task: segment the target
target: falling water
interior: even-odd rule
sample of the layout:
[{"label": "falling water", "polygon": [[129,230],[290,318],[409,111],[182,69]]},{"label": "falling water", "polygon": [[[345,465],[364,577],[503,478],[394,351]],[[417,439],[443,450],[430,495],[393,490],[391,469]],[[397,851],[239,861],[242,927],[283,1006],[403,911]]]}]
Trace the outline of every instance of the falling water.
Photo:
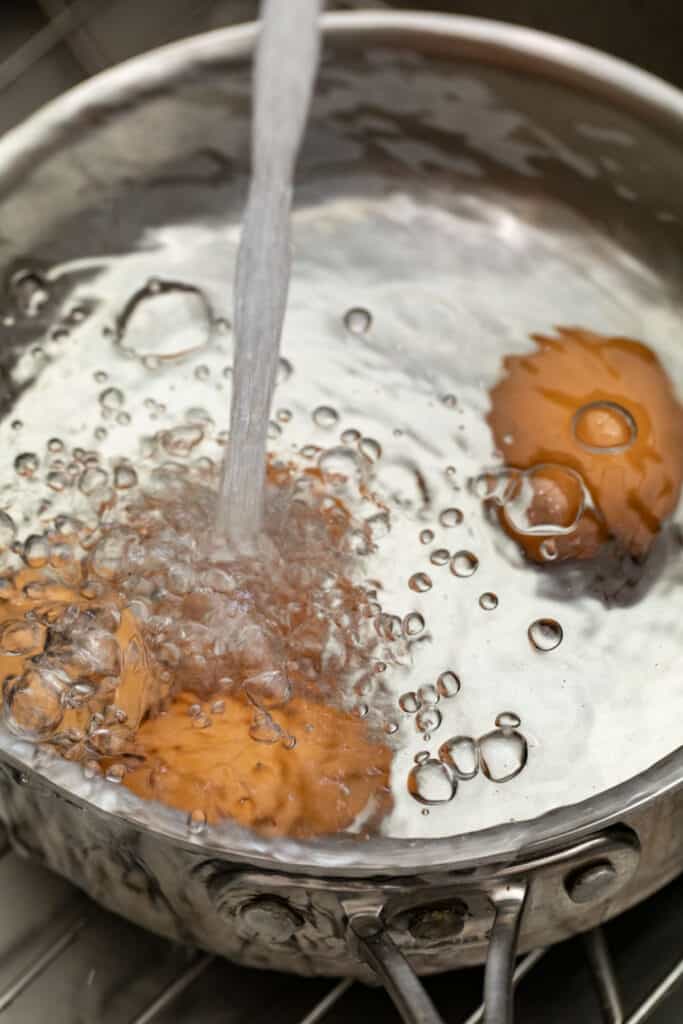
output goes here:
[{"label": "falling water", "polygon": [[235,290],[235,322],[236,350],[230,424],[230,445],[224,468],[217,514],[218,537],[245,547],[261,532],[264,502],[266,437],[289,281],[290,265],[290,238],[289,225],[294,167],[307,116],[319,55],[318,17],[323,0],[263,0],[261,34],[255,59],[252,128],[252,172],[237,263]]}]

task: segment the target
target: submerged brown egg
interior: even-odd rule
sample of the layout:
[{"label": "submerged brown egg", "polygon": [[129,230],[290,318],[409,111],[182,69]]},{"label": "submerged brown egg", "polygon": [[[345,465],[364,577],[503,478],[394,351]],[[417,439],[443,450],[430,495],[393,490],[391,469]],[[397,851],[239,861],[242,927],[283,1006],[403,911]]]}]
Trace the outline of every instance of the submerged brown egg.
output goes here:
[{"label": "submerged brown egg", "polygon": [[[374,824],[390,808],[389,775],[392,753],[361,716],[342,709],[371,685],[375,663],[403,644],[403,638],[382,638],[376,628],[377,611],[365,585],[354,580],[356,533],[369,541],[369,529],[358,523],[321,470],[274,463],[269,469],[268,535],[253,554],[209,550],[205,540],[214,522],[215,492],[199,483],[169,484],[128,502],[120,521],[106,524],[94,544],[65,545],[56,526],[39,537],[41,561],[5,577],[0,595],[0,662],[4,722],[20,738],[49,746],[63,757],[83,764],[89,777],[101,773],[141,795],[187,812],[200,822],[227,818],[269,834],[316,836],[347,830],[358,818],[364,828]],[[29,538],[22,549],[25,561],[35,556],[36,541]]]},{"label": "submerged brown egg", "polygon": [[388,808],[391,752],[385,745],[371,740],[365,722],[335,707],[296,697],[285,706],[266,714],[241,697],[227,696],[216,714],[210,702],[200,703],[194,693],[180,692],[166,712],[145,722],[137,733],[137,752],[145,757],[145,765],[127,775],[124,783],[140,797],[157,800],[189,813],[200,811],[209,823],[227,818],[267,834],[309,837],[344,831],[366,809],[379,815]]},{"label": "submerged brown egg", "polygon": [[[162,700],[165,688],[151,671],[139,627],[133,614],[119,603],[113,593],[102,594],[97,603],[84,597],[77,587],[72,587],[57,579],[44,569],[23,569],[13,579],[13,588],[0,603],[0,680],[3,686],[6,720],[18,735],[55,742],[70,730],[81,732],[87,728],[93,713],[101,713],[107,705],[115,706],[125,721],[126,738],[131,736],[146,714]],[[99,652],[114,658],[116,675],[108,678],[101,672],[96,680],[90,677],[90,651],[86,645],[80,649],[60,640],[60,623],[68,613],[101,614],[108,609],[115,611],[117,617],[109,650]],[[79,683],[87,688],[87,696],[80,702],[76,698]],[[65,682],[77,685],[66,701]],[[71,756],[78,757],[81,748],[78,743]]]},{"label": "submerged brown egg", "polygon": [[679,499],[683,477],[683,409],[657,356],[642,343],[625,338],[605,336],[576,328],[558,328],[558,336],[533,335],[538,350],[529,354],[505,357],[503,379],[490,391],[491,405],[488,421],[497,444],[511,470],[504,500],[497,499],[499,522],[533,560],[593,557],[608,538],[613,537],[635,557],[645,555],[666,517],[671,515]]}]

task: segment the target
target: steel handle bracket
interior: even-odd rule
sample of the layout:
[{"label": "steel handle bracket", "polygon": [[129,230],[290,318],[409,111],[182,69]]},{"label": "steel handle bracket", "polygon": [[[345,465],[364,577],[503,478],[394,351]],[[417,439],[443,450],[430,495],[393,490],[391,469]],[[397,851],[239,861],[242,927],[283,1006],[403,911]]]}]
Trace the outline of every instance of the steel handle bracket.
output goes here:
[{"label": "steel handle bracket", "polygon": [[[412,967],[394,942],[383,918],[383,908],[381,904],[350,900],[348,907],[349,944],[359,957],[374,970],[392,999],[405,1024],[444,1024],[442,1019]],[[489,943],[489,949],[485,972],[484,995],[485,1007],[484,1024],[513,1024],[513,976],[520,926],[528,891],[528,883],[522,879],[506,884],[502,884],[488,894],[496,910]]]}]

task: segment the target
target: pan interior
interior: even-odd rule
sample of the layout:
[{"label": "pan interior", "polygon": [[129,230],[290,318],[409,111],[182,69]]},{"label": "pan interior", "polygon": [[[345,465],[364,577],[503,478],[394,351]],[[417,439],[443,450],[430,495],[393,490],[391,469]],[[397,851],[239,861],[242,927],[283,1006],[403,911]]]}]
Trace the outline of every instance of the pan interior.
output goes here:
[{"label": "pan interior", "polygon": [[[652,126],[579,91],[520,71],[378,46],[329,45],[300,167],[293,225],[294,269],[283,346],[286,362],[274,407],[292,412],[271,441],[274,453],[349,447],[349,430],[364,438],[372,486],[391,510],[391,527],[362,558],[362,577],[382,581],[382,605],[404,621],[413,613],[423,620],[404,663],[390,667],[380,690],[359,700],[364,715],[395,747],[391,777],[393,808],[380,825],[383,836],[399,839],[449,837],[526,819],[590,798],[637,775],[676,749],[683,710],[680,532],[676,515],[643,565],[533,567],[486,517],[474,481],[484,470],[503,465],[486,422],[490,389],[500,378],[503,357],[534,351],[529,335],[568,325],[642,340],[657,354],[682,398],[681,295],[681,150]],[[55,434],[89,449],[102,418],[102,388],[120,388],[132,419],[106,423],[105,455],[132,454],[145,434],[182,420],[188,407],[204,407],[216,423],[228,425],[230,330],[207,331],[206,312],[218,323],[231,317],[233,269],[247,173],[249,82],[247,63],[237,60],[164,82],[150,93],[132,93],[96,117],[84,110],[54,149],[7,191],[0,208],[0,260],[5,273],[0,440],[3,456],[3,507],[17,520],[36,516],[36,482],[17,479],[12,465],[22,452],[42,452]],[[181,284],[180,303],[146,322],[153,360],[117,344],[110,327],[150,280]],[[86,799],[154,822],[154,813],[111,785],[82,778],[78,768],[40,756],[38,768]],[[453,737],[470,737],[487,753],[474,777],[447,783],[438,750]],[[33,272],[47,295],[34,308],[13,306],[16,271]],[[529,640],[529,627],[539,619],[560,624],[563,639],[551,650],[541,650]],[[29,764],[37,752],[3,733],[4,746]],[[454,553],[469,552],[475,561],[453,572]],[[320,405],[335,410],[334,424],[312,413]],[[168,344],[188,354],[166,362]]]}]

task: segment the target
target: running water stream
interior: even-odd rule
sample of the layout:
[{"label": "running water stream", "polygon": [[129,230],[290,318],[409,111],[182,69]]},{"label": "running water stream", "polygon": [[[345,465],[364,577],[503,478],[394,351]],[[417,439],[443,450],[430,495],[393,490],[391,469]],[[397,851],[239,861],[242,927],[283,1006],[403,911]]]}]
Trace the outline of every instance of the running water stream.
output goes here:
[{"label": "running water stream", "polygon": [[261,15],[262,27],[255,60],[252,125],[252,170],[236,270],[234,322],[236,345],[230,424],[230,444],[224,467],[217,513],[218,543],[228,540],[243,549],[251,547],[263,527],[266,441],[270,406],[274,387],[290,274],[290,236],[289,223],[295,163],[306,122],[319,56],[318,18],[323,0],[263,0]]}]

